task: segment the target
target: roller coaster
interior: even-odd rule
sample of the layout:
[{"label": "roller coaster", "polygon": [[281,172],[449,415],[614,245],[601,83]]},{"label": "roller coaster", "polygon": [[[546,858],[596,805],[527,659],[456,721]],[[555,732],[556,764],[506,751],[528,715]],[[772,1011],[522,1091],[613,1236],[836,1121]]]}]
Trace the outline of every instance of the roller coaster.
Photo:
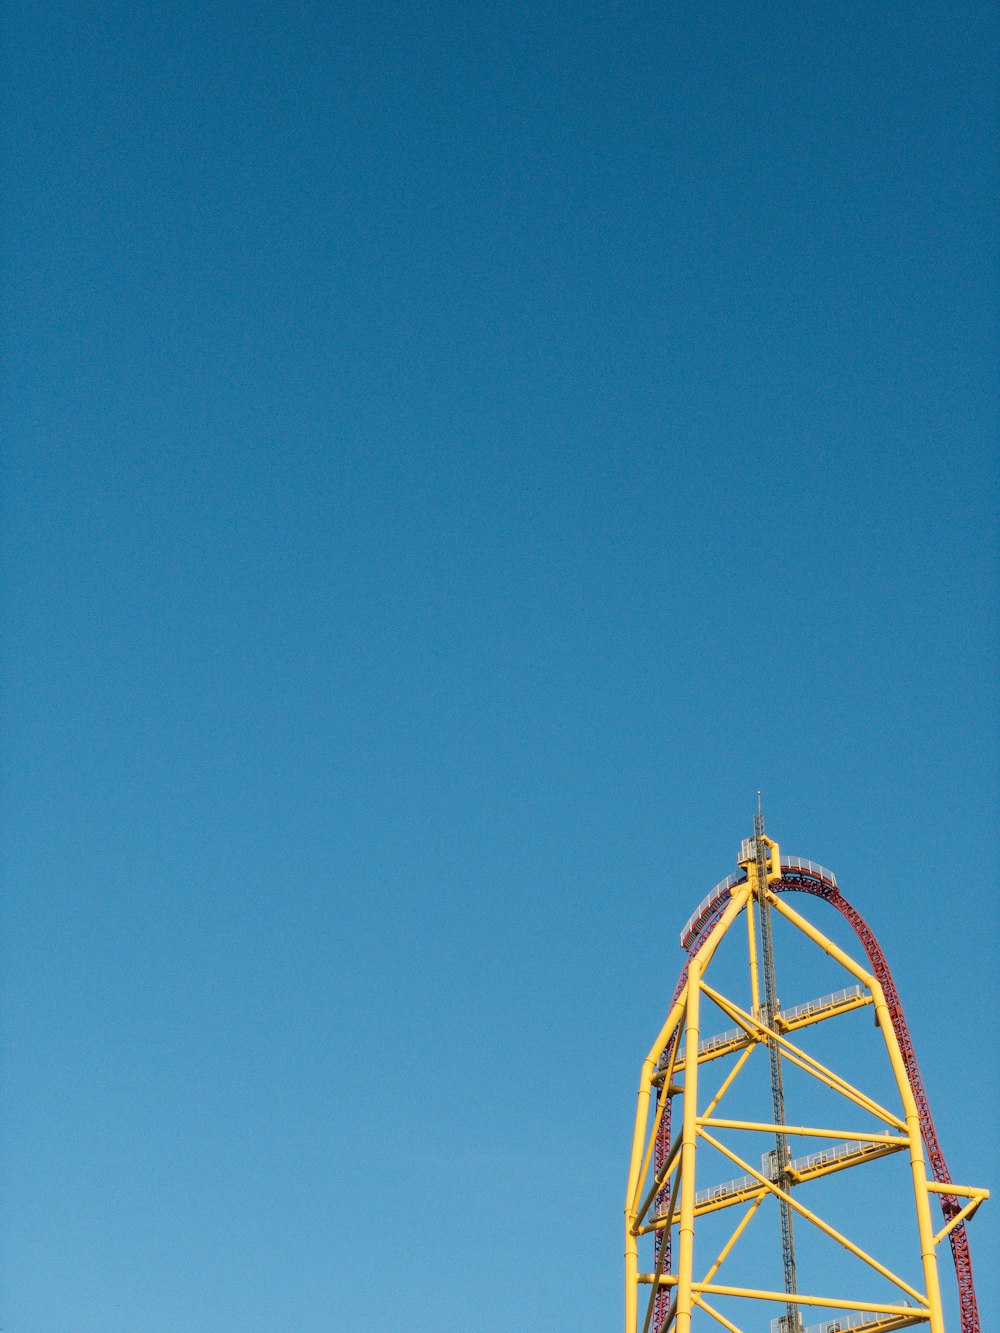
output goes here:
[{"label": "roller coaster", "polygon": [[[680,934],[686,958],[662,1029],[642,1067],[625,1208],[626,1333],[685,1333],[712,1323],[742,1333],[734,1318],[754,1300],[780,1308],[770,1333],[883,1333],[919,1324],[940,1333],[946,1330],[936,1248],[947,1237],[954,1265],[961,1333],[981,1333],[966,1224],[990,1192],[953,1182],[943,1155],[898,993],[884,955],[867,923],[841,892],[833,872],[807,859],[783,854],[757,814],[754,835],[742,843],[738,872],[721,881],[701,903]],[[907,1154],[910,1170],[895,1204],[906,1212],[916,1243],[908,1261],[921,1278],[905,1279],[802,1202],[800,1186],[895,1153]],[[900,1110],[885,1107],[798,1045],[798,1031],[864,1007],[872,1009]],[[846,1290],[816,1295],[800,1291],[794,1225],[818,1229],[892,1289],[888,1298],[861,1299]],[[776,995],[772,918],[797,932],[842,969],[852,984],[782,1010]],[[785,1072],[823,1084],[867,1120],[865,1128],[817,1128],[789,1124],[785,1112]],[[764,1203],[777,1206],[781,1245],[757,1237],[747,1260],[756,1273],[758,1256],[780,1252],[783,1290],[719,1282],[718,1277]],[[745,1008],[705,979],[717,949],[740,915],[745,915],[750,1004]],[[722,1117],[717,1109],[757,1049],[766,1052],[771,1116],[761,1121]],[[832,906],[854,931],[868,961],[865,968],[792,907],[787,898],[799,892]],[[694,1271],[695,1239],[709,1215],[742,1205],[747,1209],[699,1282]],[[699,1151],[728,1159],[741,1174],[707,1186],[699,1178]],[[730,1021],[725,1030],[703,1038],[700,1018],[705,1000]],[[745,1154],[750,1134],[773,1143],[756,1167]],[[706,1102],[703,1090],[716,1061],[729,1070]],[[803,1315],[826,1309],[825,1321],[804,1326]],[[794,1155],[791,1144],[813,1140],[815,1150]],[[935,1231],[931,1202],[941,1209],[943,1224]],[[649,1271],[639,1271],[640,1250],[653,1261]],[[679,1135],[673,1136],[677,1102],[682,1107]]]}]

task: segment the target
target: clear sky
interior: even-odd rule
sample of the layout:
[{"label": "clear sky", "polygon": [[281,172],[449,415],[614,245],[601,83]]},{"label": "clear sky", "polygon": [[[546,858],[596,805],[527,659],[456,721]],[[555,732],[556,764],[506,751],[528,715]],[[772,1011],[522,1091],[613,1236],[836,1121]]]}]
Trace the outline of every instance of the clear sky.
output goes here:
[{"label": "clear sky", "polygon": [[[985,3],[515,4],[12,1],[4,30],[3,886],[0,901],[0,1326],[12,1333],[302,1333],[324,1330],[509,1333],[620,1327],[621,1216],[638,1073],[679,971],[678,927],[734,860],[762,786],[769,829],[786,848],[830,865],[882,941],[903,995],[943,1144],[957,1179],[996,1185],[995,673],[995,12]],[[986,1328],[996,1319],[996,1203],[971,1226]]]}]

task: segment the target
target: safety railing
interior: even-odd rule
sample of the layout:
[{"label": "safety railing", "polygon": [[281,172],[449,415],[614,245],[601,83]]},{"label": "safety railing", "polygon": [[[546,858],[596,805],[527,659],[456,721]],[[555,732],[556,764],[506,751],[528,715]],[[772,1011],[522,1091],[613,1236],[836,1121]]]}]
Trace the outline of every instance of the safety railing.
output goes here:
[{"label": "safety railing", "polygon": [[725,1046],[738,1039],[743,1039],[748,1036],[743,1028],[732,1028],[698,1042],[698,1054],[704,1054],[720,1047]]},{"label": "safety railing", "polygon": [[760,1188],[760,1182],[754,1177],[750,1175],[744,1176],[695,1193],[695,1207],[733,1195],[737,1195],[754,1188]]},{"label": "safety railing", "polygon": [[[720,881],[702,901],[689,919],[680,935],[681,947],[686,950],[690,948],[699,930],[721,898],[737,884],[746,882],[746,871],[741,870]],[[838,887],[835,874],[825,867],[806,858],[788,855],[781,858],[781,872],[802,873],[825,882],[834,888]],[[742,855],[748,855],[747,848],[754,842],[746,839]]]},{"label": "safety railing", "polygon": [[834,888],[838,887],[836,876],[832,871],[819,864],[805,858],[786,854],[781,857],[781,869],[783,873],[799,871],[828,883]]},{"label": "safety railing", "polygon": [[865,992],[859,983],[852,986],[780,1011],[781,1018],[787,1023],[826,1008],[834,1008],[838,1005],[863,996]]},{"label": "safety railing", "polygon": [[729,892],[734,885],[744,881],[746,877],[743,871],[731,875],[719,882],[703,900],[686,924],[680,935],[681,947],[687,950],[693,942],[698,930],[708,917],[721,898]]},{"label": "safety railing", "polygon": [[[852,1314],[845,1314],[803,1329],[800,1315],[793,1324],[786,1315],[771,1320],[769,1333],[847,1333],[851,1330],[859,1331],[899,1317],[898,1313],[869,1311]],[[903,1299],[899,1304],[909,1307],[911,1303]]]},{"label": "safety railing", "polygon": [[[847,1141],[842,1144],[794,1159],[786,1158],[789,1170],[798,1174],[854,1155],[861,1157],[873,1152],[881,1154],[886,1151],[885,1145],[869,1141]],[[762,1184],[757,1177],[746,1175],[695,1193],[695,1206],[744,1192]],[[771,1181],[778,1179],[776,1149],[762,1154],[761,1174]]]},{"label": "safety railing", "polygon": [[869,1141],[847,1141],[839,1145],[818,1151],[803,1157],[794,1159],[789,1165],[791,1169],[799,1173],[811,1170],[816,1167],[855,1155],[862,1156],[872,1152],[885,1153],[885,1145]]}]

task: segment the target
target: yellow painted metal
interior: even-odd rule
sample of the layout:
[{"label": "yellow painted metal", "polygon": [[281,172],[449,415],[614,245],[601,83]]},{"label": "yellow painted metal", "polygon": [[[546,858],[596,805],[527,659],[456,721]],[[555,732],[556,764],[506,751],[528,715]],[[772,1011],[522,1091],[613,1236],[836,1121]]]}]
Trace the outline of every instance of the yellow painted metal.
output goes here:
[{"label": "yellow painted metal", "polygon": [[700,1051],[698,1056],[699,1064],[706,1064],[724,1057],[746,1048],[752,1040],[744,1034],[733,1038],[729,1041],[719,1046],[715,1046],[708,1050]]},{"label": "yellow painted metal", "polygon": [[749,974],[751,1001],[751,1012],[757,1017],[760,1012],[760,993],[755,920],[754,912],[751,907],[746,913],[748,940]]},{"label": "yellow painted metal", "polygon": [[[871,994],[862,994],[837,1000],[822,1008],[788,1019],[779,1014],[775,1015],[774,1025],[777,1032],[784,1033],[801,1029],[854,1010],[873,1005]],[[705,1063],[719,1059],[745,1047],[749,1039],[745,1033],[735,1036],[721,1044],[699,1052],[699,1063]],[[753,969],[751,974],[751,986],[752,1000],[750,1013],[759,1017],[759,982]],[[663,1083],[663,1075],[658,1073],[653,1082]],[[753,912],[747,911],[747,922],[753,923]],[[751,962],[752,969],[755,963],[753,956]]]},{"label": "yellow painted metal", "polygon": [[796,1185],[808,1181],[812,1181],[903,1150],[908,1147],[908,1141],[890,1146],[871,1142],[858,1145],[855,1151],[839,1157],[798,1168],[792,1162],[787,1169],[789,1180]]},{"label": "yellow painted metal", "polygon": [[828,1008],[818,1010],[786,1021],[780,1014],[775,1016],[775,1027],[782,1033],[803,1028],[861,1007],[870,1006],[873,1002],[870,994],[854,997],[832,1004]]},{"label": "yellow painted metal", "polygon": [[655,1197],[660,1190],[667,1175],[673,1166],[682,1145],[682,1140],[678,1139],[674,1144],[670,1153],[653,1180],[645,1197],[637,1210],[635,1219],[637,1224],[642,1222]]},{"label": "yellow painted metal", "polygon": [[767,891],[768,902],[781,915],[791,922],[827,954],[838,962],[862,984],[870,989],[875,978],[858,964],[844,951],[831,941],[809,921],[798,913],[772,891]]},{"label": "yellow painted metal", "polygon": [[991,1197],[991,1190],[980,1187],[967,1187],[955,1185],[950,1182],[946,1183],[929,1182],[927,1188],[929,1192],[952,1196],[972,1198],[978,1198],[984,1201]]},{"label": "yellow painted metal", "polygon": [[653,1221],[647,1225],[637,1227],[637,1234],[647,1234],[659,1230],[669,1228],[673,1223],[678,1195],[676,1186],[680,1170],[680,1164],[678,1160],[673,1180],[670,1185],[668,1206],[666,1214],[654,1217]]},{"label": "yellow painted metal", "polygon": [[[909,1306],[878,1305],[868,1302],[796,1295],[793,1302],[810,1307],[822,1306],[870,1314],[876,1317],[863,1324],[864,1333],[888,1333],[928,1321],[928,1312]],[[712,1314],[727,1327],[741,1332],[735,1325],[718,1315],[704,1298],[704,1291],[729,1296],[739,1296],[787,1302],[787,1294],[775,1292],[763,1292],[735,1287],[706,1284],[695,1284],[696,1288],[693,1297],[694,1304]],[[662,1327],[664,1333],[670,1328],[675,1307],[672,1303]],[[660,1278],[659,1286],[668,1286],[677,1280],[666,1274]],[[643,1283],[650,1283],[653,1275],[641,1274],[638,1279]]]},{"label": "yellow painted metal", "polygon": [[883,1318],[876,1316],[864,1321],[860,1328],[855,1327],[854,1333],[889,1333],[921,1323],[926,1324],[927,1320],[926,1312],[922,1313],[912,1311],[908,1314],[891,1316]]},{"label": "yellow painted metal", "polygon": [[[780,850],[778,843],[764,834],[760,839],[767,849],[767,864],[766,879],[768,883],[781,879]],[[756,860],[755,855],[751,853],[748,857],[739,859],[738,864],[747,870],[749,878],[755,878]]]},{"label": "yellow painted metal", "polygon": [[764,837],[762,839],[771,850],[771,856],[769,860],[767,876],[768,882],[773,882],[781,879],[780,849],[778,843],[772,839]]},{"label": "yellow painted metal", "polygon": [[[784,1304],[789,1302],[810,1307],[819,1307],[915,1317],[926,1322],[930,1312],[907,1305],[895,1305],[890,1302],[877,1303],[869,1301],[827,1296],[819,1296],[796,1293],[793,1298],[784,1292],[713,1283],[693,1283],[694,1294],[723,1295],[746,1299],[757,1299]],[[674,1286],[678,1279],[673,1275],[661,1274],[658,1286]],[[653,1273],[640,1273],[637,1280],[645,1286],[653,1281]]]},{"label": "yellow painted metal", "polygon": [[[670,1199],[666,1216],[663,1220],[663,1226],[668,1229],[672,1224],[675,1209],[677,1194],[676,1188],[677,1178],[676,1173],[670,1192]],[[655,1310],[656,1292],[655,1282],[650,1294],[643,1326],[642,1333],[647,1333]],[[666,1254],[665,1245],[661,1250],[654,1272],[654,1277],[657,1282],[661,1274]],[[678,1162],[678,1173],[680,1169],[680,1162]]]},{"label": "yellow painted metal", "polygon": [[[982,1189],[968,1192],[972,1195],[969,1203],[950,1219],[948,1223],[934,1237],[935,1245],[939,1244],[957,1225],[974,1215],[982,1203],[989,1198],[989,1190]],[[944,1192],[941,1186],[931,1187],[940,1192]],[[960,1193],[949,1189],[949,1193]],[[963,1190],[961,1194],[966,1194]]]},{"label": "yellow painted metal", "polygon": [[[645,1180],[649,1169],[656,1137],[668,1098],[664,1095],[659,1103],[640,1170],[639,1181]],[[668,1063],[662,1081],[662,1085],[665,1090],[669,1089],[680,1045],[679,1041],[674,1043]]]},{"label": "yellow painted metal", "polygon": [[790,1207],[844,1247],[849,1252],[867,1264],[922,1304],[927,1305],[927,1300],[914,1288],[896,1275],[816,1214],[794,1199],[790,1193],[783,1190],[705,1130],[700,1130],[701,1137],[722,1153],[776,1196],[788,1203]]},{"label": "yellow painted metal", "polygon": [[720,1324],[732,1333],[742,1333],[738,1326],[724,1316],[706,1301],[703,1296],[698,1295],[694,1297],[694,1303],[698,1306],[703,1309]]},{"label": "yellow painted metal", "polygon": [[734,1081],[752,1053],[754,1048],[752,1045],[746,1048],[727,1077],[723,1082],[715,1096],[707,1106],[705,1114],[710,1115],[716,1109],[722,1098]]},{"label": "yellow painted metal", "polygon": [[678,1240],[678,1277],[676,1323],[677,1333],[690,1333],[692,1306],[691,1291],[693,1276],[695,1185],[695,1161],[697,1142],[697,1104],[699,1013],[702,961],[697,955],[690,961],[688,976],[688,1005],[685,1038],[686,1050],[681,1163],[681,1210]]},{"label": "yellow painted metal", "polygon": [[[689,984],[684,987],[670,1011],[666,1020],[643,1065],[638,1093],[632,1154],[626,1197],[625,1217],[625,1326],[628,1333],[635,1333],[637,1313],[636,1289],[638,1258],[636,1238],[636,1211],[642,1184],[640,1168],[643,1159],[653,1074],[660,1057],[686,1010]],[[706,966],[719,942],[746,904],[749,890],[745,887],[734,892],[728,905],[703,945],[699,955]]]},{"label": "yellow painted metal", "polygon": [[872,994],[878,1025],[883,1037],[903,1107],[910,1144],[910,1162],[927,1301],[931,1310],[930,1325],[932,1333],[944,1333],[944,1327],[933,1229],[927,1193],[928,1178],[918,1111],[883,991],[877,979],[868,974],[811,924],[769,891],[768,898],[781,914],[798,926],[800,930],[849,970]]},{"label": "yellow painted metal", "polygon": [[[909,1139],[898,1136],[810,1127],[782,1125],[781,1129],[785,1134],[813,1137],[825,1137],[843,1141],[876,1142],[906,1147]],[[720,1128],[739,1129],[774,1133],[776,1127],[773,1123],[715,1118],[706,1115],[699,1118],[699,1125]]]},{"label": "yellow painted metal", "polygon": [[894,1333],[898,1330],[927,1322],[926,1315],[912,1314],[904,1315],[890,1316],[886,1318],[875,1318],[864,1323],[855,1333]]},{"label": "yellow painted metal", "polygon": [[728,1193],[713,1197],[696,1204],[695,1209],[695,1216],[700,1217],[753,1200],[761,1196],[766,1196],[767,1192],[754,1182],[734,1188],[732,1193]]},{"label": "yellow painted metal", "polygon": [[[765,890],[767,904],[857,980],[865,991],[785,1021],[778,1015],[770,1029],[760,1019],[759,964],[753,906],[757,862],[746,860],[747,881],[732,888],[728,904],[689,965],[688,977],[642,1067],[626,1200],[626,1331],[637,1333],[637,1288],[651,1286],[642,1333],[649,1333],[656,1291],[671,1289],[671,1303],[659,1333],[690,1333],[693,1309],[699,1308],[732,1333],[741,1333],[734,1322],[704,1299],[707,1294],[881,1315],[865,1324],[867,1333],[883,1333],[924,1322],[932,1333],[944,1333],[935,1247],[989,1197],[989,1190],[938,1184],[928,1180],[916,1106],[884,996],[876,978],[770,890]],[[788,1061],[897,1133],[782,1125],[782,1134],[831,1140],[858,1147],[814,1166],[790,1169],[786,1191],[709,1133],[710,1129],[772,1133],[778,1128],[769,1121],[714,1117],[713,1113],[758,1045],[774,1041]],[[774,1195],[798,1214],[888,1280],[918,1304],[906,1306],[724,1285],[712,1281],[764,1201]],[[803,1181],[908,1148],[920,1246],[924,1292],[917,1290],[795,1198],[791,1190]],[[786,1033],[866,1005],[873,1005],[899,1095],[902,1118],[788,1040]],[[747,948],[750,967],[751,1013],[709,985],[704,975],[720,942],[743,910],[747,912]],[[693,1278],[696,1217],[742,1201],[751,1204],[700,1284]],[[695,1202],[697,1147],[702,1140],[734,1162],[750,1179],[734,1183],[734,1191]],[[638,1271],[638,1236],[678,1226],[677,1272],[663,1273],[664,1246],[654,1274]],[[676,1095],[683,1095],[683,1126],[667,1161],[644,1189],[665,1104]],[[699,1053],[701,994],[717,1005],[742,1031],[740,1037]],[[737,1061],[702,1114],[697,1113],[699,1065],[739,1052]],[[936,1235],[930,1224],[929,1193],[950,1194],[969,1200],[965,1207]],[[672,1170],[667,1213],[642,1223]],[[768,838],[767,883],[780,878],[780,848]],[[663,1085],[649,1134],[649,1102],[654,1086]],[[676,1037],[668,1068],[656,1073],[664,1049]],[[678,1084],[675,1068],[683,1063],[683,1082]]]},{"label": "yellow painted metal", "polygon": [[671,1009],[667,1019],[644,1063],[640,1079],[639,1096],[636,1115],[636,1129],[633,1144],[633,1158],[630,1171],[626,1210],[634,1209],[638,1192],[641,1187],[639,1176],[640,1162],[642,1158],[652,1081],[659,1058],[677,1028],[686,1009],[687,989],[686,984]]},{"label": "yellow painted metal", "polygon": [[749,1032],[756,1034],[757,1040],[766,1040],[769,1035],[778,1043],[784,1056],[806,1072],[810,1073],[824,1084],[887,1123],[906,1131],[906,1122],[893,1114],[792,1043],[784,1036],[748,1014],[733,1002],[703,983],[703,988],[713,1001]]},{"label": "yellow painted metal", "polygon": [[760,1191],[752,1204],[733,1232],[704,1278],[703,1282],[710,1282],[723,1263],[750,1222],[766,1196],[766,1191]]},{"label": "yellow painted metal", "polygon": [[[673,1325],[676,1314],[676,1290],[672,1297],[664,1319],[659,1329],[655,1333],[668,1333]],[[655,1290],[653,1294],[655,1297]]]},{"label": "yellow painted metal", "polygon": [[871,1098],[804,1053],[789,1044],[784,1050],[785,1058],[797,1067],[810,1074],[862,1109],[868,1111],[886,1124],[905,1130],[906,1124]]},{"label": "yellow painted metal", "polygon": [[659,1057],[676,1028],[686,1003],[687,987],[685,987],[674,1004],[662,1029],[643,1066],[640,1082],[626,1205],[625,1248],[626,1288],[626,1328],[629,1333],[635,1333],[637,1313],[636,1302],[636,1275],[638,1256],[636,1237],[638,1194],[642,1186],[640,1171],[653,1073]]}]

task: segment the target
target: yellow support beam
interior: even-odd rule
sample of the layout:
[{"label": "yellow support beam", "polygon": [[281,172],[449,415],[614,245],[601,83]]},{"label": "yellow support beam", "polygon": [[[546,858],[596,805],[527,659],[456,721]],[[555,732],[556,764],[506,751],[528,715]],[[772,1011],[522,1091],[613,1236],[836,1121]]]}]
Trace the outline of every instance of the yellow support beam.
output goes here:
[{"label": "yellow support beam", "polygon": [[753,1051],[755,1047],[752,1045],[747,1047],[726,1078],[713,1099],[709,1104],[706,1110],[706,1114],[711,1114],[716,1108],[724,1095],[732,1084]]},{"label": "yellow support beam", "polygon": [[690,1333],[692,1309],[692,1286],[694,1245],[695,1165],[697,1142],[697,1104],[699,1013],[702,961],[697,955],[690,961],[688,977],[688,1004],[685,1037],[686,1050],[681,1163],[681,1210],[678,1240],[678,1276],[676,1322],[677,1333]]},{"label": "yellow support beam", "polygon": [[949,1220],[945,1227],[940,1230],[934,1237],[934,1245],[938,1244],[958,1225],[972,1216],[989,1195],[989,1190],[978,1191],[963,1208]]},{"label": "yellow support beam", "polygon": [[859,1143],[854,1151],[833,1157],[827,1157],[804,1166],[792,1162],[786,1170],[790,1183],[798,1185],[807,1181],[813,1181],[838,1172],[903,1150],[909,1146],[908,1142],[892,1145],[870,1143]]},{"label": "yellow support beam", "polygon": [[769,1180],[725,1145],[702,1129],[698,1132],[704,1139],[747,1173],[757,1179],[759,1183],[843,1247],[899,1287],[906,1295],[910,1296],[924,1306],[928,1305],[928,1298],[867,1253],[819,1216],[800,1203],[789,1193],[783,1190],[774,1182]]},{"label": "yellow support beam", "polygon": [[738,1326],[724,1316],[712,1306],[700,1295],[694,1296],[694,1303],[704,1310],[720,1324],[732,1333],[742,1333]]},{"label": "yellow support beam", "polygon": [[652,1183],[637,1212],[634,1227],[638,1230],[638,1224],[642,1222],[649,1208],[662,1187],[667,1175],[673,1166],[683,1143],[679,1138],[674,1144],[667,1158],[656,1174]]},{"label": "yellow support beam", "polygon": [[[823,1128],[784,1125],[780,1127],[785,1134],[814,1137],[825,1137],[844,1141],[875,1142],[907,1147],[909,1141],[907,1137],[892,1135],[835,1130]],[[748,1130],[773,1133],[777,1127],[772,1123],[716,1118],[706,1115],[699,1118],[699,1123],[710,1127]]]},{"label": "yellow support beam", "polygon": [[792,1043],[778,1032],[755,1019],[726,997],[703,983],[703,990],[718,1006],[751,1034],[759,1034],[757,1040],[766,1040],[769,1036],[778,1043],[784,1056],[791,1062],[834,1091],[839,1093],[886,1123],[902,1130],[907,1130],[907,1123],[888,1110]]},{"label": "yellow support beam", "polygon": [[990,1189],[978,1187],[966,1187],[957,1185],[950,1182],[945,1183],[929,1182],[927,1186],[927,1191],[944,1195],[971,1198],[977,1198],[983,1201],[988,1200],[991,1196]]},{"label": "yellow support beam", "polygon": [[812,1012],[786,1019],[779,1012],[775,1017],[775,1026],[781,1033],[798,1030],[825,1020],[872,1004],[872,998],[870,994],[853,997],[833,1004],[827,1008],[819,1009]]},{"label": "yellow support beam", "polygon": [[[673,1045],[667,1067],[663,1070],[662,1088],[653,1125],[643,1159],[639,1175],[640,1182],[646,1178],[650,1165],[657,1135],[663,1115],[671,1094],[670,1085],[680,1044],[678,1039]],[[658,1082],[655,1075],[653,1082]]]},{"label": "yellow support beam", "polygon": [[[877,978],[772,891],[781,874],[780,850],[774,839],[762,838],[767,854],[766,884],[758,886],[753,840],[745,840],[739,863],[748,873],[741,883],[724,882],[707,901],[721,914],[687,964],[687,975],[641,1070],[625,1206],[626,1333],[637,1333],[639,1287],[651,1288],[640,1333],[691,1333],[695,1308],[732,1333],[741,1333],[725,1309],[716,1309],[715,1296],[751,1299],[800,1308],[823,1308],[871,1316],[861,1324],[851,1321],[859,1333],[885,1333],[920,1323],[934,1333],[945,1333],[935,1248],[982,1205],[990,1191],[929,1181],[917,1109],[886,1001]],[[764,1203],[772,1195],[893,1285],[916,1305],[876,1303],[843,1298],[724,1285],[716,1277]],[[923,1293],[794,1198],[792,1187],[905,1148],[908,1152],[922,1268]],[[758,1047],[773,1043],[784,1059],[880,1123],[873,1133],[847,1128],[776,1124],[772,1120],[718,1116],[717,1109]],[[761,901],[847,972],[859,984],[774,1015],[769,1026],[761,1018],[762,988],[755,890]],[[792,1042],[786,1035],[864,1006],[872,1006],[899,1097],[899,1108],[890,1110]],[[719,945],[742,911],[747,913],[746,944],[750,973],[750,1012],[711,986],[705,977]],[[816,1150],[783,1165],[778,1184],[769,1165],[758,1171],[713,1134],[722,1130],[788,1138],[821,1140]],[[745,1210],[701,1282],[694,1278],[697,1217],[740,1203]],[[731,1160],[745,1177],[696,1195],[698,1149],[703,1142]],[[653,1171],[654,1154],[672,1098],[683,1098],[679,1130],[665,1162]],[[700,1067],[728,1055],[735,1062],[700,1115]],[[706,1040],[698,1051],[704,995],[740,1030]],[[956,1196],[955,1214],[936,1234],[930,1223],[930,1194]],[[663,1239],[653,1273],[639,1271],[639,1241],[657,1232]],[[670,1304],[657,1329],[653,1327],[657,1293],[670,1292]],[[668,1242],[675,1227],[674,1271],[665,1271]],[[670,1199],[662,1214],[655,1213],[655,1200],[667,1189]]]},{"label": "yellow support beam", "polygon": [[667,1211],[662,1217],[657,1216],[647,1225],[638,1227],[636,1235],[644,1235],[657,1231],[669,1229],[673,1223],[678,1195],[677,1185],[680,1171],[680,1164],[678,1160],[674,1176],[669,1187],[669,1201]]},{"label": "yellow support beam", "polygon": [[766,1191],[761,1191],[733,1232],[704,1278],[703,1283],[712,1280],[757,1211],[766,1196]]},{"label": "yellow support beam", "polygon": [[757,1184],[749,1184],[730,1194],[725,1194],[697,1203],[695,1207],[695,1216],[699,1217],[767,1195]]},{"label": "yellow support beam", "polygon": [[725,1057],[745,1048],[753,1042],[745,1033],[733,1038],[724,1044],[700,1051],[698,1056],[699,1064],[704,1064]]},{"label": "yellow support beam", "polygon": [[934,1235],[927,1194],[928,1178],[918,1111],[882,987],[874,976],[866,972],[808,921],[768,890],[769,902],[788,920],[794,924],[809,938],[854,975],[872,994],[877,1020],[888,1054],[904,1111],[906,1127],[910,1143],[910,1163],[925,1285],[931,1313],[930,1323],[931,1333],[944,1333],[944,1328]]},{"label": "yellow support beam", "polygon": [[[643,1324],[642,1333],[649,1333],[649,1329],[655,1308],[658,1287],[654,1285],[651,1291]],[[671,1225],[676,1197],[676,1177],[671,1192],[671,1197],[664,1225],[667,1230]],[[654,1277],[657,1282],[661,1274],[667,1251],[665,1243],[661,1247],[654,1272]],[[678,1163],[678,1171],[681,1164]],[[659,1329],[654,1332],[659,1333]]]},{"label": "yellow support beam", "polygon": [[[633,1140],[625,1207],[625,1333],[636,1333],[637,1308],[636,1289],[638,1258],[635,1227],[635,1215],[642,1187],[641,1165],[643,1160],[652,1083],[658,1061],[686,1011],[689,981],[671,1008],[666,1020],[642,1067],[638,1092]],[[749,886],[743,885],[735,887],[727,906],[705,941],[698,955],[706,966],[729,927],[743,909],[750,893]]]},{"label": "yellow support beam", "polygon": [[760,1012],[760,997],[759,968],[757,950],[755,915],[752,902],[746,911],[748,938],[748,950],[749,972],[751,999],[751,1011],[756,1017]]},{"label": "yellow support beam", "polygon": [[[790,1296],[787,1292],[710,1283],[693,1283],[694,1295],[717,1295],[810,1307],[837,1309],[848,1311],[906,1317],[914,1321],[928,1322],[930,1312],[910,1306],[826,1296],[812,1296],[800,1293]],[[678,1282],[675,1276],[662,1274],[659,1279],[659,1286],[673,1286]],[[652,1282],[654,1276],[649,1273],[638,1273],[638,1281],[645,1285]]]}]

